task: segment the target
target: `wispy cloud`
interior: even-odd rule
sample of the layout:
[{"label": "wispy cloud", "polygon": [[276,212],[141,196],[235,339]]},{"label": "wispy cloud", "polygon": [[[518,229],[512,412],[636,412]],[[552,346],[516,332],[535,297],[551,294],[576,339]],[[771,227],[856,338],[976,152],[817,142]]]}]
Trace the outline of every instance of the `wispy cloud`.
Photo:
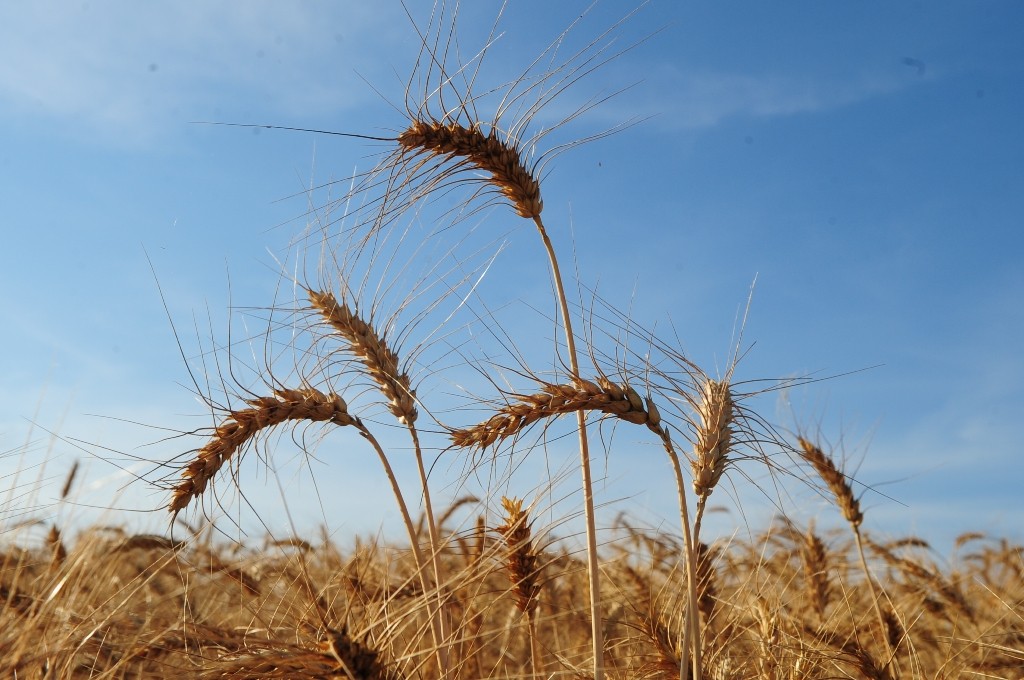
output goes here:
[{"label": "wispy cloud", "polygon": [[[0,45],[0,98],[9,114],[40,119],[65,128],[71,125],[92,133],[145,136],[156,121],[229,106],[231,102],[255,96],[272,111],[341,109],[352,102],[346,85],[357,83],[358,57],[371,42],[378,48],[399,34],[389,29],[397,19],[375,5],[370,9],[346,6],[343,11],[326,3],[281,4],[270,2],[229,3],[220,1],[147,4],[121,1],[78,5],[44,2],[0,8],[0,24],[5,27]],[[325,69],[333,75],[325,80]]]},{"label": "wispy cloud", "polygon": [[819,76],[786,74],[752,75],[721,72],[701,72],[685,73],[677,72],[670,77],[672,97],[660,105],[666,107],[662,117],[671,120],[671,124],[680,128],[694,128],[711,127],[733,117],[763,118],[815,113],[834,110],[902,89],[908,85],[908,80],[897,75],[868,74],[846,79]]}]

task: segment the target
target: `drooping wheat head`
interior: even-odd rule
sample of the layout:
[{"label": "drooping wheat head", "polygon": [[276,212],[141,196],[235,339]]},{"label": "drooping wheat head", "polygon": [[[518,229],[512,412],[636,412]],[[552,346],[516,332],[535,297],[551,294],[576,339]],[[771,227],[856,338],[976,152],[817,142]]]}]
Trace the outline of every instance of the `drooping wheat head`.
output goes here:
[{"label": "drooping wheat head", "polygon": [[814,469],[831,491],[846,521],[853,527],[859,527],[863,521],[864,516],[860,509],[859,499],[855,495],[847,477],[821,449],[805,438],[800,437],[798,441],[801,448],[802,456]]},{"label": "drooping wheat head", "polygon": [[415,120],[409,128],[400,134],[397,143],[413,157],[422,154],[442,156],[451,161],[452,165],[448,172],[455,173],[463,169],[476,169],[487,173],[489,182],[509,201],[517,214],[522,217],[532,219],[539,217],[543,208],[539,183],[533,172],[527,168],[522,159],[522,155],[511,140],[501,138],[493,126],[486,134],[482,125],[476,123],[470,126],[453,123],[447,124],[432,120]]},{"label": "drooping wheat head", "polygon": [[341,396],[333,393],[323,393],[311,386],[297,389],[277,388],[272,396],[258,397],[246,400],[250,408],[230,411],[227,416],[215,429],[211,438],[198,452],[195,458],[181,473],[183,480],[174,487],[168,509],[174,515],[186,508],[192,499],[201,496],[218,471],[242,448],[248,444],[262,431],[290,421],[329,422],[339,426],[355,425],[360,421],[348,412],[348,405]]},{"label": "drooping wheat head", "polygon": [[600,384],[584,379],[578,380],[572,384],[544,384],[541,392],[530,394],[509,394],[510,402],[488,420],[469,428],[452,430],[449,434],[454,445],[461,448],[473,448],[484,449],[498,442],[516,436],[538,421],[576,412],[595,411],[636,424],[646,424],[660,420],[660,414],[641,398],[635,389],[627,385],[620,386],[602,378]]}]

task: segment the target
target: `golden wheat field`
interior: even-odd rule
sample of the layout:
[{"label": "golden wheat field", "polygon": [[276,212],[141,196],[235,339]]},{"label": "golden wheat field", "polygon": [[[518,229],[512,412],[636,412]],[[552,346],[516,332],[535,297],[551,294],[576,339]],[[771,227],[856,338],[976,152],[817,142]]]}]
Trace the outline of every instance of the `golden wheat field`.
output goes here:
[{"label": "golden wheat field", "polygon": [[[208,426],[168,436],[180,455],[153,461],[134,483],[156,491],[168,531],[140,534],[116,519],[103,526],[64,526],[59,519],[77,495],[77,467],[67,473],[56,509],[40,516],[30,483],[19,481],[0,509],[0,678],[384,679],[587,678],[773,679],[1024,678],[1024,546],[985,532],[963,534],[941,559],[923,536],[880,537],[865,528],[864,494],[826,432],[787,429],[759,409],[759,397],[815,381],[802,377],[765,381],[740,377],[745,348],[741,333],[724,367],[701,366],[679,347],[685,327],[665,334],[600,296],[545,213],[548,170],[591,138],[552,144],[601,99],[561,113],[557,125],[537,125],[534,120],[564,92],[636,45],[614,42],[615,24],[573,53],[560,52],[560,34],[510,82],[484,82],[478,75],[488,49],[462,50],[454,6],[441,4],[414,32],[420,43],[394,131],[332,130],[372,146],[374,167],[322,187],[291,242],[299,267],[282,267],[278,289],[247,338],[219,337],[198,356],[182,350],[190,391],[208,408]],[[262,466],[272,478],[275,454],[313,458],[337,441],[371,460],[390,493],[373,512],[399,518],[402,538],[353,534],[326,523],[285,536],[239,531],[239,515],[267,513],[246,489],[246,468]],[[677,513],[657,526],[607,511],[596,498],[594,468],[638,440],[660,457]],[[498,218],[524,227],[510,234],[544,262],[547,336],[518,337],[516,324],[481,296],[483,276],[501,276],[508,290],[537,284],[490,268],[503,243],[485,231]],[[740,470],[779,502],[779,512],[755,529],[708,537],[708,516]],[[549,447],[570,448],[573,468],[555,470],[546,485],[516,487],[519,462],[545,455]],[[809,489],[829,502],[830,517],[801,523],[786,516],[784,485]],[[415,484],[394,472],[398,460],[415,461]],[[578,508],[562,503],[563,488],[573,488]],[[599,134],[628,134],[628,123]]]}]

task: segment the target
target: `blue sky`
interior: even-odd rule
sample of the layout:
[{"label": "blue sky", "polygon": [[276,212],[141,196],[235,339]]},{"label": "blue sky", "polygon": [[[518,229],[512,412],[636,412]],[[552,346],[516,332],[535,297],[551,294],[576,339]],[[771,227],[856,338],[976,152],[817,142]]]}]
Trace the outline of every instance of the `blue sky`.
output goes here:
[{"label": "blue sky", "polygon": [[[541,111],[537,125],[553,124],[589,98],[629,88],[542,141],[572,141],[636,120],[612,137],[566,151],[544,168],[545,218],[566,263],[575,256],[585,304],[592,289],[644,326],[678,338],[682,351],[713,373],[727,362],[738,321],[757,278],[743,341],[755,344],[736,370],[738,379],[844,376],[769,395],[757,407],[784,429],[817,429],[880,494],[865,493],[868,530],[895,535],[915,533],[945,546],[958,532],[981,529],[1021,538],[1024,422],[1024,237],[1024,49],[1019,38],[1024,9],[1019,3],[725,3],[652,1],[618,29],[612,51],[649,37]],[[175,430],[206,425],[172,332],[172,320],[188,357],[227,337],[228,305],[268,307],[281,286],[280,262],[290,262],[288,243],[305,225],[306,186],[371,168],[381,143],[291,132],[196,125],[191,121],[252,122],[393,136],[406,123],[396,110],[416,52],[415,32],[400,3],[314,2],[38,3],[0,7],[0,221],[4,233],[0,345],[2,468],[23,486],[42,476],[35,502],[44,518],[70,462],[81,457],[89,470],[77,502],[145,510],[163,503],[162,494],[133,483],[106,460],[162,460],[198,445],[197,439],[156,442]],[[301,525],[326,521],[344,534],[392,524],[391,505],[369,512],[388,491],[370,455],[331,462],[349,442],[332,434],[317,451],[318,503],[303,467],[282,461],[281,483],[297,485],[287,504]],[[510,210],[483,212],[497,255],[487,277],[498,315],[526,344],[552,334],[535,309],[549,290],[535,235]],[[649,442],[621,435],[600,467],[599,502],[671,526],[673,494],[664,462]],[[588,3],[510,2],[481,75],[489,86],[516,76]],[[738,484],[712,496],[727,512],[715,528],[726,535],[737,525],[765,526],[772,510],[734,474]],[[499,5],[483,1],[461,11],[459,44],[468,56],[482,47]],[[629,3],[598,3],[568,37],[566,47],[583,46],[630,10]],[[803,487],[794,484],[786,501],[799,519],[833,512]],[[251,455],[244,467],[261,508],[280,494]],[[539,463],[503,492],[527,495],[545,474]],[[569,495],[577,478],[555,442],[550,455]],[[442,497],[463,468],[445,461],[434,468]],[[162,513],[129,514],[152,529],[166,522]],[[412,489],[412,468],[399,466]],[[412,12],[423,23],[427,4]],[[735,493],[748,515],[736,514]]]}]

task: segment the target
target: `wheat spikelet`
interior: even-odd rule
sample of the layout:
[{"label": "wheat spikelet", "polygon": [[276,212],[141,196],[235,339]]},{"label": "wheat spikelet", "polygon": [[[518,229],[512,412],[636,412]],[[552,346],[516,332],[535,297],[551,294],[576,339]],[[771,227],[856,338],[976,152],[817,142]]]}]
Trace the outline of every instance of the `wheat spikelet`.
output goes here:
[{"label": "wheat spikelet", "polygon": [[646,403],[629,385],[619,387],[602,378],[603,386],[587,380],[580,379],[574,384],[546,384],[539,393],[528,395],[510,395],[516,400],[502,408],[488,420],[469,428],[451,430],[450,437],[457,447],[473,447],[484,449],[498,441],[518,434],[537,421],[556,416],[584,411],[598,411],[637,424],[647,424],[655,429],[661,418],[651,402]]},{"label": "wheat spikelet", "polygon": [[825,622],[825,613],[830,601],[830,592],[828,554],[825,544],[815,532],[813,521],[806,531],[800,534],[800,543],[799,547],[808,600],[819,622]]},{"label": "wheat spikelet", "polygon": [[297,389],[277,389],[273,395],[246,400],[250,408],[229,412],[228,416],[216,428],[209,442],[200,449],[196,457],[182,472],[183,480],[173,488],[169,511],[175,515],[204,492],[209,482],[240,448],[244,446],[261,431],[289,421],[303,421],[331,422],[340,426],[358,424],[358,419],[349,414],[346,402],[341,396],[333,393],[324,394],[312,387]]},{"label": "wheat spikelet", "polygon": [[526,616],[533,674],[537,677],[542,667],[542,663],[536,628],[536,613],[541,586],[539,581],[538,554],[534,545],[528,512],[522,509],[522,499],[503,497],[501,501],[505,512],[505,523],[495,529],[504,538],[506,550],[506,568],[516,596],[516,607]]},{"label": "wheat spikelet", "polygon": [[863,520],[863,514],[860,509],[859,503],[845,474],[835,465],[834,461],[819,448],[808,440],[800,437],[798,441],[802,450],[802,456],[815,470],[829,488],[836,500],[845,519],[854,527],[859,527]]},{"label": "wheat spikelet", "polygon": [[691,463],[694,492],[701,498],[705,498],[711,494],[725,470],[732,441],[732,424],[734,417],[734,403],[728,382],[705,379],[700,386],[701,398],[697,406],[699,421],[696,425],[696,439],[694,447],[694,459]]},{"label": "wheat spikelet", "polygon": [[537,555],[533,544],[528,512],[522,509],[522,499],[503,497],[501,502],[505,512],[505,524],[494,528],[504,538],[507,550],[506,554],[509,579],[514,587],[516,595],[516,605],[519,610],[528,615],[535,611],[540,587],[538,580]]},{"label": "wheat spikelet", "polygon": [[417,418],[415,395],[409,376],[400,369],[398,356],[388,345],[383,337],[344,302],[339,302],[332,293],[309,290],[308,295],[316,310],[324,319],[349,345],[348,350],[363,361],[369,375],[378,385],[389,403],[389,411],[404,424],[412,424]]},{"label": "wheat spikelet", "polygon": [[63,541],[61,532],[56,524],[52,524],[49,530],[46,538],[46,542],[51,551],[51,568],[58,568],[67,558],[67,551]]},{"label": "wheat spikelet", "polygon": [[397,141],[402,148],[417,153],[428,153],[461,159],[456,163],[480,169],[490,175],[489,181],[511,202],[517,214],[530,219],[539,217],[543,208],[538,181],[524,165],[519,150],[509,143],[500,139],[494,127],[486,135],[478,124],[468,127],[455,123],[446,124],[436,121],[415,120],[411,126],[399,135]]}]

